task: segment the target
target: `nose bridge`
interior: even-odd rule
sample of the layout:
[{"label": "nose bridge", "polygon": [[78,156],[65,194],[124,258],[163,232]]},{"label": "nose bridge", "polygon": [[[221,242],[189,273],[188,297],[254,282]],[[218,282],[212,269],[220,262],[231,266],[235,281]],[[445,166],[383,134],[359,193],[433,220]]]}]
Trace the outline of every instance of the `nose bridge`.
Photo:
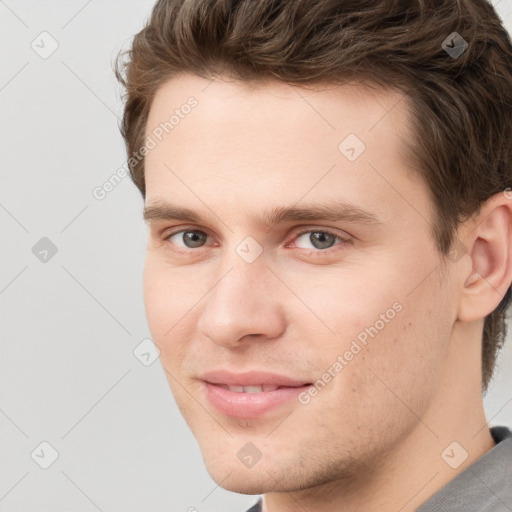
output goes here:
[{"label": "nose bridge", "polygon": [[202,312],[198,325],[203,334],[219,344],[231,345],[240,343],[241,338],[248,335],[262,335],[275,338],[283,327],[283,321],[276,293],[271,293],[272,281],[272,272],[267,268],[262,247],[253,239],[245,239],[237,245],[227,248],[222,258],[219,275],[213,287],[206,297],[206,305]]},{"label": "nose bridge", "polygon": [[260,285],[267,270],[262,262],[258,262],[258,264],[248,264],[242,261],[234,260],[229,266],[223,277],[213,291],[216,300],[220,300],[227,303],[233,302],[233,305],[240,304],[247,310],[251,304],[258,302],[258,296],[260,292]]},{"label": "nose bridge", "polygon": [[[245,295],[248,298],[257,299],[258,288],[264,283],[268,282],[270,272],[266,265],[266,260],[263,247],[258,241],[251,236],[242,237],[238,236],[239,243],[232,243],[226,247],[225,251],[222,257],[222,268],[221,275],[224,276],[216,286],[218,294],[225,294],[228,298],[232,294],[236,300]],[[246,303],[249,304],[251,301],[247,299]],[[248,294],[252,290],[252,295]]]}]

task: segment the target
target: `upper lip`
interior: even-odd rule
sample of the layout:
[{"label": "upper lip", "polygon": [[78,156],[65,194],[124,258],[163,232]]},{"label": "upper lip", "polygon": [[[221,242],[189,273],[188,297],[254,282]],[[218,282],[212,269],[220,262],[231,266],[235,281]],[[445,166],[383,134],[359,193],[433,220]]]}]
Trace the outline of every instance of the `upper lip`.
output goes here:
[{"label": "upper lip", "polygon": [[240,373],[235,373],[224,370],[213,370],[203,374],[200,378],[205,381],[214,384],[222,384],[230,386],[256,386],[269,385],[293,387],[303,386],[310,383],[307,381],[294,379],[283,375],[262,371],[251,371]]}]

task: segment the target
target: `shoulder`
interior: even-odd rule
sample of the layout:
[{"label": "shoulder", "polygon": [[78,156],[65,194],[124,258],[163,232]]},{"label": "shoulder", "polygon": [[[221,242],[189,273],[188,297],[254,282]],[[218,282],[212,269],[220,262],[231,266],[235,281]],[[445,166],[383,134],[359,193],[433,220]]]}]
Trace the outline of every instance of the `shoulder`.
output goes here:
[{"label": "shoulder", "polygon": [[477,460],[425,502],[416,512],[510,512],[512,508],[512,433],[507,427],[492,427],[490,431],[496,443],[494,447]]},{"label": "shoulder", "polygon": [[245,512],[261,512],[262,508],[261,509],[262,499],[260,498],[257,503],[256,503],[249,509]]}]

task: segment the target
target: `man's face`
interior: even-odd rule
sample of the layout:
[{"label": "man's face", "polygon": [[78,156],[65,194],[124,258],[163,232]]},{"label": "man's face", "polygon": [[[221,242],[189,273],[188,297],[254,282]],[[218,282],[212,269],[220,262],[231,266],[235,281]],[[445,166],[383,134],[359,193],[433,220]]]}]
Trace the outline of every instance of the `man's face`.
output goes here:
[{"label": "man's face", "polygon": [[[146,309],[150,329],[177,404],[198,441],[210,475],[225,488],[247,494],[298,489],[352,475],[385,462],[401,439],[422,426],[420,418],[431,408],[441,377],[446,370],[445,353],[456,316],[455,288],[451,279],[441,275],[441,261],[429,229],[434,215],[426,186],[406,161],[399,144],[410,136],[407,98],[395,92],[371,90],[356,84],[307,89],[271,81],[254,87],[217,79],[211,83],[196,76],[183,75],[166,83],[155,95],[145,133],[159,143],[146,156],[146,205],[150,231],[144,279]],[[197,219],[170,218],[170,206],[193,210]],[[300,214],[299,209],[337,210],[340,215]],[[225,389],[225,384],[254,386]]]}]

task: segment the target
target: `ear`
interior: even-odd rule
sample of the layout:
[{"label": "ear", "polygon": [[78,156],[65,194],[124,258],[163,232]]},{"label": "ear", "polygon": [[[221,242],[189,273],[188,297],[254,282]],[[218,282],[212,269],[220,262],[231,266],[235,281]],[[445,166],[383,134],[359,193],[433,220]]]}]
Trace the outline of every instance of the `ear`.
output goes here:
[{"label": "ear", "polygon": [[512,189],[508,189],[489,198],[482,206],[479,213],[463,224],[459,238],[467,250],[470,260],[470,265],[465,265],[461,278],[461,295],[459,303],[458,320],[467,322],[484,318],[496,309],[512,282]]}]

